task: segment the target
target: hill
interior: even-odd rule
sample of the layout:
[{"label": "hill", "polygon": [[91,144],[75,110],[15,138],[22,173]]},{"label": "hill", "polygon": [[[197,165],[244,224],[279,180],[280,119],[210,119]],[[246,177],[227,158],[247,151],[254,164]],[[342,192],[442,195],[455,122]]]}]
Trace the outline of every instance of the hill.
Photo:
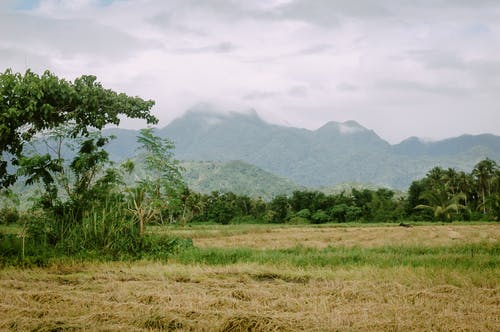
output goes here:
[{"label": "hill", "polygon": [[[363,183],[400,189],[406,189],[413,180],[423,177],[428,170],[435,166],[452,167],[459,170],[470,171],[478,161],[487,158],[500,161],[500,137],[488,134],[472,136],[466,135],[435,142],[425,142],[417,138],[410,138],[393,146],[373,132],[354,121],[340,122],[329,122],[317,130],[310,130],[269,124],[261,119],[254,110],[244,113],[217,113],[197,108],[189,111],[163,128],[156,130],[161,137],[168,137],[176,143],[176,158],[186,161],[206,161],[225,162],[240,160],[282,177],[290,179],[300,185],[310,187],[328,187],[347,182]],[[113,159],[118,160],[135,154],[135,131],[119,129],[111,132],[119,138],[111,144],[109,149]]]},{"label": "hill", "polygon": [[208,194],[213,191],[230,192],[247,195],[256,198],[260,197],[265,200],[269,200],[279,194],[289,194],[296,190],[305,189],[292,181],[275,175],[241,161],[232,161],[228,162],[186,162],[181,165],[185,169],[183,176],[189,188],[197,192]]}]

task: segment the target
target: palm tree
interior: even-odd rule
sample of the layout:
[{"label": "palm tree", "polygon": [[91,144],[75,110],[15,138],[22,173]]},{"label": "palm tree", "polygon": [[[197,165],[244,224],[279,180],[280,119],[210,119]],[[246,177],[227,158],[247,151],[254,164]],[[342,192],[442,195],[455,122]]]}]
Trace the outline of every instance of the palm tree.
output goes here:
[{"label": "palm tree", "polygon": [[465,194],[465,196],[464,200],[465,206],[469,206],[469,198],[473,199],[474,197],[474,183],[473,179],[471,175],[462,171],[458,173],[457,178],[457,184],[458,192],[460,192]]},{"label": "palm tree", "polygon": [[456,170],[452,168],[449,168],[444,172],[443,179],[445,182],[446,188],[451,191],[451,194],[454,195],[458,192],[458,184],[459,174]]},{"label": "palm tree", "polygon": [[415,207],[415,209],[428,209],[433,211],[435,218],[442,220],[450,221],[453,212],[456,213],[460,210],[466,207],[459,202],[466,198],[466,194],[460,193],[453,195],[449,195],[445,189],[444,185],[439,188],[432,190],[428,190],[421,194],[420,198],[426,200],[429,204],[421,204]]},{"label": "palm tree", "polygon": [[444,183],[445,173],[445,171],[440,167],[438,166],[433,168],[427,173],[426,178],[431,189],[438,188]]},{"label": "palm tree", "polygon": [[497,170],[497,166],[496,162],[492,160],[487,158],[487,159],[480,161],[475,167],[472,172],[472,174],[477,182],[478,188],[482,195],[482,201],[483,213],[486,213],[486,197],[491,195],[491,191],[493,179],[495,174]]}]

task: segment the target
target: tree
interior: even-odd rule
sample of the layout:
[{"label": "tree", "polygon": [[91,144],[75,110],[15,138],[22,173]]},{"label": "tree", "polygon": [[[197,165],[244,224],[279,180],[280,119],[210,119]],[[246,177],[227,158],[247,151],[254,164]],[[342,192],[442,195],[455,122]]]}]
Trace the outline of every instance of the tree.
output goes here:
[{"label": "tree", "polygon": [[8,170],[9,164],[17,166],[22,155],[25,143],[30,141],[36,134],[63,124],[74,123],[70,136],[74,138],[81,135],[87,136],[90,128],[102,129],[107,124],[120,124],[120,116],[143,119],[152,124],[157,123],[157,119],[149,113],[155,101],[150,100],[146,101],[138,97],[132,97],[106,89],[97,81],[95,76],[85,75],[75,79],[74,82],[63,80],[48,71],[39,76],[28,69],[24,75],[7,70],[0,75],[0,153],[2,157],[0,164],[0,187],[8,187],[16,181],[16,175]]},{"label": "tree", "polygon": [[273,199],[269,204],[269,208],[266,217],[267,220],[272,223],[283,223],[287,217],[290,207],[288,199],[285,195],[276,195]]},{"label": "tree", "polygon": [[453,168],[448,168],[448,169],[444,171],[443,179],[445,180],[445,184],[448,191],[450,191],[452,195],[455,195],[459,190],[459,173]]},{"label": "tree", "polygon": [[415,207],[415,209],[420,209],[429,210],[433,211],[435,219],[450,221],[453,212],[456,213],[461,209],[466,207],[459,202],[465,199],[465,195],[461,193],[451,196],[447,192],[442,184],[441,188],[436,188],[433,190],[426,191],[421,194],[421,198],[426,200],[430,203],[428,205],[422,204]]},{"label": "tree", "polygon": [[354,206],[360,209],[362,212],[363,217],[367,220],[369,220],[371,216],[370,215],[370,209],[369,205],[373,198],[373,195],[371,190],[367,189],[358,190],[354,188],[353,188],[351,193],[353,200]]},{"label": "tree", "polygon": [[[173,156],[174,145],[172,141],[154,135],[152,128],[141,129],[138,139],[144,160],[145,166],[148,173],[145,178],[138,182],[145,194],[137,196],[141,198],[141,204],[149,204],[157,208],[160,221],[163,222],[163,212],[168,209],[173,210],[181,210],[182,206],[181,195],[185,187],[182,177],[179,163]],[[141,229],[143,229],[143,225],[140,218]],[[134,207],[138,203],[134,201]],[[172,216],[174,211],[170,211]]]},{"label": "tree", "polygon": [[433,168],[427,173],[426,178],[425,178],[428,183],[428,184],[431,189],[440,187],[444,181],[446,172],[440,167],[438,166]]},{"label": "tree", "polygon": [[486,203],[486,198],[491,195],[491,191],[493,183],[494,176],[497,169],[497,165],[495,161],[487,158],[487,159],[480,161],[475,167],[472,172],[472,176],[473,175],[477,182],[478,188],[482,195],[482,201],[483,213],[486,213],[487,204]]}]

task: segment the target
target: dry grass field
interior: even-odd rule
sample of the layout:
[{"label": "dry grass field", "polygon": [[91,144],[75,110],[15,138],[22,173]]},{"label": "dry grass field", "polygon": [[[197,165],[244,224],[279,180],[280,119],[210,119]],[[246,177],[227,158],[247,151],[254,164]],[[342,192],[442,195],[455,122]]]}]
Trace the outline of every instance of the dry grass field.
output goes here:
[{"label": "dry grass field", "polygon": [[[489,264],[486,268],[435,265],[427,267],[406,265],[383,268],[369,265],[345,266],[298,267],[287,264],[266,264],[244,263],[222,265],[182,264],[175,256],[168,262],[69,262],[54,264],[46,268],[21,269],[8,267],[0,270],[0,331],[71,331],[75,330],[126,331],[170,330],[189,331],[401,331],[411,330],[432,331],[500,331],[500,294],[498,266]],[[417,242],[428,247],[457,245],[476,242],[498,244],[500,227],[495,224],[472,226],[422,226],[410,228],[392,227],[310,228],[265,227],[247,228],[244,232],[230,231],[221,226],[205,229],[173,232],[190,232],[196,246],[241,246],[274,248],[301,245],[321,248],[325,246],[364,246],[375,247],[390,244],[406,245]]]},{"label": "dry grass field", "polygon": [[466,225],[426,225],[406,228],[394,223],[394,226],[354,227],[267,227],[263,225],[254,225],[246,228],[242,225],[240,229],[236,226],[229,230],[219,227],[199,230],[183,229],[174,231],[179,235],[192,238],[195,245],[201,247],[244,247],[264,249],[290,248],[298,245],[306,247],[320,248],[331,247],[377,247],[389,245],[405,245],[438,246],[451,245],[459,243],[498,242],[500,238],[500,225],[496,224]]}]

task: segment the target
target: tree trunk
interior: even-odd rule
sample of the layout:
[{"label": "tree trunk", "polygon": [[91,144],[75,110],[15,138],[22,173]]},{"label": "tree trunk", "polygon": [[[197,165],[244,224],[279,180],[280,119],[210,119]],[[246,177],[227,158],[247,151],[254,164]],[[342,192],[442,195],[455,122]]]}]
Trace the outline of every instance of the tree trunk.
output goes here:
[{"label": "tree trunk", "polygon": [[486,214],[486,210],[485,197],[485,193],[484,186],[482,190],[483,202],[483,214]]}]

